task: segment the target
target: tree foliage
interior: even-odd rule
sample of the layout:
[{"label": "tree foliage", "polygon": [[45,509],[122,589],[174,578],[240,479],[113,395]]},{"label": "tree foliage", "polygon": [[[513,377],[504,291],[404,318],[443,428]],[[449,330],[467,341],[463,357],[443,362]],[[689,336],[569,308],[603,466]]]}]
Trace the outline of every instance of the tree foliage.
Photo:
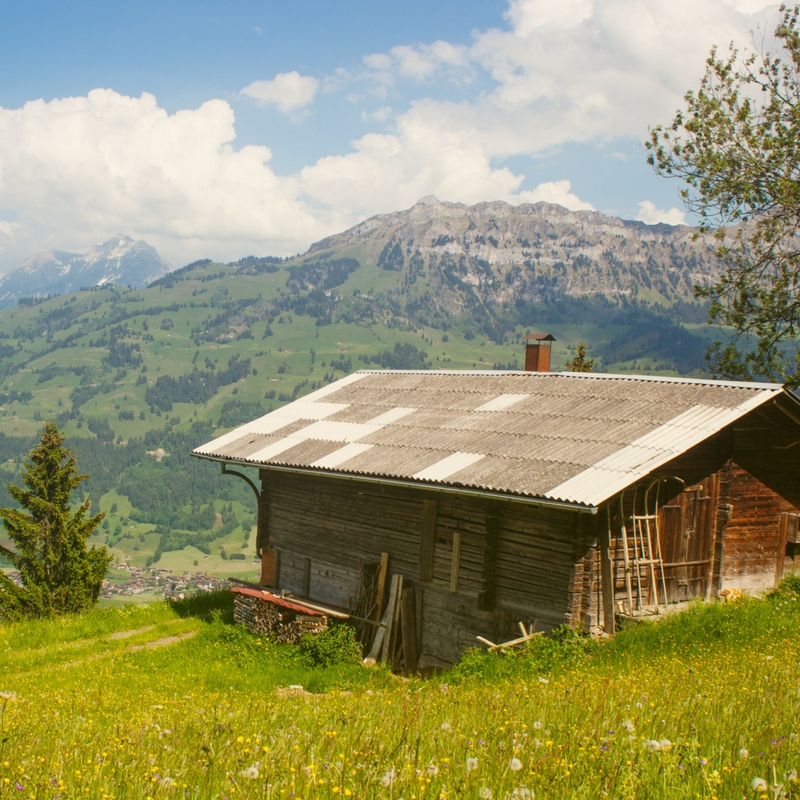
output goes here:
[{"label": "tree foliage", "polygon": [[37,445],[29,454],[22,478],[22,486],[8,484],[7,491],[21,508],[0,508],[0,516],[14,545],[12,549],[0,545],[0,552],[20,574],[21,587],[0,572],[0,618],[41,617],[56,613],[81,611],[92,606],[97,600],[111,557],[105,547],[87,550],[86,542],[105,514],[87,516],[90,506],[89,498],[73,513],[70,507],[70,494],[89,476],[77,474],[76,459],[72,451],[64,447],[64,438],[55,423],[47,422]]},{"label": "tree foliage", "polygon": [[595,358],[587,358],[587,353],[586,346],[584,341],[580,341],[577,347],[575,356],[566,363],[566,369],[571,372],[594,372]]},{"label": "tree foliage", "polygon": [[797,8],[781,7],[782,18],[774,33],[774,54],[766,50],[742,56],[732,47],[724,58],[712,49],[699,90],[686,95],[687,110],[678,112],[670,126],[651,129],[648,160],[660,175],[681,178],[687,186],[682,193],[686,207],[700,216],[702,232],[714,231],[716,252],[724,267],[722,277],[712,285],[695,289],[700,296],[710,298],[710,321],[733,327],[735,338],[727,345],[717,342],[708,355],[714,371],[729,377],[782,379],[796,386],[800,381],[800,360],[796,346],[800,333],[800,129],[800,34]]}]

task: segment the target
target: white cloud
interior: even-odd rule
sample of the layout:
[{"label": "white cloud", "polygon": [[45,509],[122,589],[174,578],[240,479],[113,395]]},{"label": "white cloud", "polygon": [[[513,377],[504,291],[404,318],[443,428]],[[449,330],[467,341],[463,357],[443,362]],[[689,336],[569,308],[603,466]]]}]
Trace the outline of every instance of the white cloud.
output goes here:
[{"label": "white cloud", "polygon": [[133,99],[102,88],[80,97],[30,102],[18,109],[0,109],[0,207],[15,217],[13,225],[3,224],[2,232],[11,239],[0,238],[0,257],[8,270],[32,253],[53,247],[80,252],[120,231],[148,240],[176,265],[200,256],[231,258],[250,252],[292,253],[335,228],[342,218],[311,211],[297,199],[292,180],[277,176],[268,165],[272,153],[265,147],[249,146],[237,151],[230,145],[235,136],[233,111],[224,100],[211,100],[197,109],[168,114],[149,93]]},{"label": "white cloud", "polygon": [[639,211],[636,219],[647,224],[652,224],[665,223],[671,225],[686,225],[685,214],[681,209],[674,207],[668,210],[658,209],[652,201],[647,200],[639,202]]},{"label": "white cloud", "polygon": [[431,78],[444,68],[452,68],[456,70],[463,70],[469,68],[469,51],[467,47],[462,45],[455,45],[439,40],[430,45],[424,44],[417,47],[403,46],[397,46],[391,50],[392,62],[402,77],[411,78],[419,83]]},{"label": "white cloud", "polygon": [[366,122],[368,121],[383,122],[390,118],[393,109],[389,106],[384,106],[372,112],[362,111],[361,114],[361,119]]},{"label": "white cloud", "polygon": [[722,0],[727,5],[729,5],[738,11],[744,14],[755,14],[767,8],[771,7],[777,9],[779,4],[773,3],[765,3],[764,0]]},{"label": "white cloud", "polygon": [[584,210],[595,211],[594,206],[582,200],[571,191],[571,182],[567,180],[540,183],[534,190],[520,192],[518,196],[524,202],[532,203],[545,202],[557,204],[572,210]]},{"label": "white cloud", "polygon": [[591,16],[594,4],[592,0],[562,0],[555,2],[548,0],[511,0],[505,16],[512,24],[517,35],[525,37],[537,30],[555,25],[560,26],[565,24],[573,25]]},{"label": "white cloud", "polygon": [[272,80],[257,80],[242,89],[241,94],[252,98],[265,105],[273,105],[284,114],[290,114],[304,108],[312,103],[319,87],[319,82],[315,77],[301,75],[296,71],[285,73],[280,73]]}]

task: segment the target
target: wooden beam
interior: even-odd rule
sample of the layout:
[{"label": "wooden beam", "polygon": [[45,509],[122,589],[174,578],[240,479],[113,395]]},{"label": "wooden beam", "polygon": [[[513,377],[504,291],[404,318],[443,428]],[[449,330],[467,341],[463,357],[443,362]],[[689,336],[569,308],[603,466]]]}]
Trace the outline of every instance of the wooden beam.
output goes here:
[{"label": "wooden beam", "polygon": [[380,661],[384,663],[389,662],[393,659],[396,640],[396,613],[398,601],[398,596],[402,589],[403,575],[396,574],[392,576],[389,601],[387,609],[387,616],[386,628]]},{"label": "wooden beam", "polygon": [[612,636],[615,632],[615,624],[614,585],[613,566],[611,556],[611,515],[610,506],[607,506],[607,525],[601,527],[599,540],[601,559],[601,584],[603,615],[603,625],[605,632]]},{"label": "wooden beam", "polygon": [[422,525],[420,545],[419,579],[423,581],[431,581],[433,576],[433,566],[437,513],[437,504],[436,500],[424,499],[423,502]]},{"label": "wooden beam", "polygon": [[257,500],[257,521],[256,544],[258,549],[263,550],[269,547],[269,526],[270,504],[269,480],[262,470],[261,491]]},{"label": "wooden beam", "polygon": [[450,587],[450,592],[455,593],[458,591],[458,586],[461,551],[461,532],[453,532],[453,545],[451,567]]},{"label": "wooden beam", "polygon": [[272,549],[265,549],[261,551],[261,571],[260,584],[263,586],[273,587],[275,584],[275,573],[276,551]]},{"label": "wooden beam", "polygon": [[383,606],[385,594],[386,581],[388,569],[389,553],[382,553],[379,568],[377,581],[375,601],[375,610],[373,616],[374,622],[380,622],[383,612]]},{"label": "wooden beam", "polygon": [[784,511],[780,516],[778,537],[776,563],[775,569],[774,584],[777,587],[783,577],[784,571],[784,563],[790,523],[790,517],[795,516]]},{"label": "wooden beam", "polygon": [[417,650],[416,615],[415,616],[414,588],[410,586],[403,589],[401,597],[401,622],[404,668],[405,672],[411,672],[416,668],[418,659]]}]

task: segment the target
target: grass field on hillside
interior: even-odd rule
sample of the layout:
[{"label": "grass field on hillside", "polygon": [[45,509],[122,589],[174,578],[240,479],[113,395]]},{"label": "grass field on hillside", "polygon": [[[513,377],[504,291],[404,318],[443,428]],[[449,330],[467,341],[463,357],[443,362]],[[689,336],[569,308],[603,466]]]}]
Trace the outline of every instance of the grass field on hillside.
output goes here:
[{"label": "grass field on hillside", "polygon": [[274,644],[230,624],[230,595],[209,596],[180,604],[98,610],[79,617],[0,628],[0,798],[256,798],[602,798],[800,798],[800,689],[799,596],[787,590],[778,598],[696,606],[659,623],[627,627],[612,641],[597,643],[570,635],[536,641],[525,650],[507,656],[471,651],[457,668],[433,678],[406,680],[355,665],[311,666],[298,648]]}]

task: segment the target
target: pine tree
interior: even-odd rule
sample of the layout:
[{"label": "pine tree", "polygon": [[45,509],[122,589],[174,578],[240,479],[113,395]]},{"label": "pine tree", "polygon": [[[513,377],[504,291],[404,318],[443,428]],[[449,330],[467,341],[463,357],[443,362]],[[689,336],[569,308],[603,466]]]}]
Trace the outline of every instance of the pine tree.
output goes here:
[{"label": "pine tree", "polygon": [[87,549],[86,542],[103,518],[103,513],[87,517],[91,501],[87,498],[73,514],[69,504],[71,494],[89,475],[77,475],[75,454],[64,446],[64,438],[55,423],[47,421],[41,435],[40,442],[29,454],[22,478],[22,487],[10,483],[6,489],[21,508],[0,508],[0,517],[14,545],[13,550],[0,545],[0,552],[19,572],[23,585],[19,586],[0,572],[0,618],[14,619],[26,616],[41,617],[64,612],[77,612],[91,607],[97,600],[111,557],[106,547]]},{"label": "pine tree", "polygon": [[566,363],[566,369],[571,372],[590,372],[594,371],[595,358],[586,358],[587,353],[585,344],[582,340],[577,347],[576,355]]}]

